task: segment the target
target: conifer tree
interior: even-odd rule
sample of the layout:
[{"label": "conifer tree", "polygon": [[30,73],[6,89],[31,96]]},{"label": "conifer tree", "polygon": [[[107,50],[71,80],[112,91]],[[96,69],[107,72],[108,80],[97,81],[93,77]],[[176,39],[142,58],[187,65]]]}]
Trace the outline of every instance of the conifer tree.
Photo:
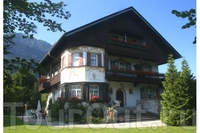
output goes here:
[{"label": "conifer tree", "polygon": [[176,67],[174,63],[173,55],[171,53],[168,58],[168,69],[166,73],[165,74],[165,81],[162,82],[164,89],[163,93],[160,95],[162,96],[160,117],[163,122],[168,125],[174,126],[178,126],[184,124],[185,121],[181,118],[188,112],[186,111],[189,105],[189,100],[191,99],[188,93],[187,94],[188,88],[186,85],[184,88],[183,84],[182,79],[181,77],[182,73],[177,71]]},{"label": "conifer tree", "polygon": [[194,112],[196,109],[196,87],[194,77],[191,73],[191,71],[188,64],[186,60],[184,59],[182,62],[181,77],[183,90],[187,91],[184,93],[187,93],[190,98],[189,97],[188,105],[185,109],[185,121],[187,125],[192,125],[193,110]]}]

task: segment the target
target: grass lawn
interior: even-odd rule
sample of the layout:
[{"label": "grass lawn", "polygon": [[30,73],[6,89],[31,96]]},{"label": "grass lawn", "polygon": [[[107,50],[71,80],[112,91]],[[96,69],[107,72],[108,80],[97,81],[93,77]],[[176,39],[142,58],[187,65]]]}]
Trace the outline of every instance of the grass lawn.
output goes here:
[{"label": "grass lawn", "polygon": [[70,131],[70,133],[106,133],[125,133],[123,132],[130,133],[196,133],[196,127],[169,127],[171,126],[164,127],[138,128],[121,129],[111,128],[96,129],[92,128],[75,128],[71,129],[67,127],[65,128],[58,128],[45,126],[35,125],[24,124],[20,119],[16,118],[16,126],[10,127],[11,123],[10,121],[11,117],[9,116],[4,116],[4,124],[3,129],[4,133],[16,133],[20,132],[21,133],[37,133],[35,132],[44,133],[64,133]]}]

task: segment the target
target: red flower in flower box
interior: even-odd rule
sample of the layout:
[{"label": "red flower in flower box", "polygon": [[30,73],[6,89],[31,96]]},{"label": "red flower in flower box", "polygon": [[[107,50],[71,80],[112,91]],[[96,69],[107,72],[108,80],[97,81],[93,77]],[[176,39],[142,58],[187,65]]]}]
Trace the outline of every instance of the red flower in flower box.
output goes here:
[{"label": "red flower in flower box", "polygon": [[93,96],[92,96],[90,100],[92,102],[96,102],[100,101],[99,96],[95,96],[97,95]]},{"label": "red flower in flower box", "polygon": [[42,83],[47,80],[46,76],[44,76],[39,79],[39,83]]},{"label": "red flower in flower box", "polygon": [[69,101],[72,102],[80,102],[82,100],[80,99],[76,96],[72,96]]}]

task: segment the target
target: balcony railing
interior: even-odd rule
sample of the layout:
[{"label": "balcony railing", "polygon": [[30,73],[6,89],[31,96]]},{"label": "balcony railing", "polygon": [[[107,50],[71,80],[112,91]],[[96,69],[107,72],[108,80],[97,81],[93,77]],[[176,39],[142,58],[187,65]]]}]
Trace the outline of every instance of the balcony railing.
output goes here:
[{"label": "balcony railing", "polygon": [[60,73],[58,73],[58,74],[51,78],[50,81],[50,85],[52,86],[60,82]]},{"label": "balcony railing", "polygon": [[138,42],[134,42],[122,40],[119,39],[114,37],[108,37],[108,42],[113,44],[122,45],[124,46],[125,45],[129,47],[135,48],[143,50],[148,50],[148,46]]},{"label": "balcony railing", "polygon": [[107,80],[116,81],[125,81],[129,82],[146,83],[161,83],[161,82],[164,78],[164,74],[159,73],[155,72],[151,72],[139,71],[120,71],[110,70],[106,70],[106,78]]},{"label": "balcony railing", "polygon": [[48,79],[44,80],[44,81],[39,83],[39,86],[38,91],[43,91],[44,89],[48,89],[50,86],[50,81],[51,80]]},{"label": "balcony railing", "polygon": [[38,90],[39,92],[45,90],[49,89],[50,87],[60,82],[60,73],[58,74],[53,77],[49,79],[44,79],[47,77],[43,77],[39,79],[39,86]]}]

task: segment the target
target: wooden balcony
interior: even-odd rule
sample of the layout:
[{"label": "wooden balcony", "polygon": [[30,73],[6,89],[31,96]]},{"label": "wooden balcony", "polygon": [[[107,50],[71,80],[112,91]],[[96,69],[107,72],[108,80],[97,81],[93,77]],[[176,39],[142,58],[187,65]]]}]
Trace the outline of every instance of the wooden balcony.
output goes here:
[{"label": "wooden balcony", "polygon": [[50,87],[60,82],[60,73],[51,78],[44,81],[45,82],[40,83],[38,88],[38,92],[46,92],[50,91]]},{"label": "wooden balcony", "polygon": [[52,86],[60,82],[60,73],[58,73],[58,74],[51,78],[50,81],[50,85]]},{"label": "wooden balcony", "polygon": [[40,92],[46,90],[48,90],[50,87],[50,79],[48,79],[43,82],[39,84],[38,92],[39,91]]},{"label": "wooden balcony", "polygon": [[110,37],[108,39],[108,43],[115,44],[123,46],[125,46],[138,49],[143,50],[148,50],[149,49],[148,46],[142,44],[137,42],[132,42],[121,40],[117,39],[119,38],[114,38]]},{"label": "wooden balcony", "polygon": [[150,83],[161,84],[161,83],[164,79],[164,74],[159,74],[161,73],[156,74],[152,75],[154,74],[145,73],[141,74],[137,73],[120,72],[118,71],[106,70],[106,79],[109,81],[126,82],[134,82],[134,86],[136,86],[140,83]]}]

